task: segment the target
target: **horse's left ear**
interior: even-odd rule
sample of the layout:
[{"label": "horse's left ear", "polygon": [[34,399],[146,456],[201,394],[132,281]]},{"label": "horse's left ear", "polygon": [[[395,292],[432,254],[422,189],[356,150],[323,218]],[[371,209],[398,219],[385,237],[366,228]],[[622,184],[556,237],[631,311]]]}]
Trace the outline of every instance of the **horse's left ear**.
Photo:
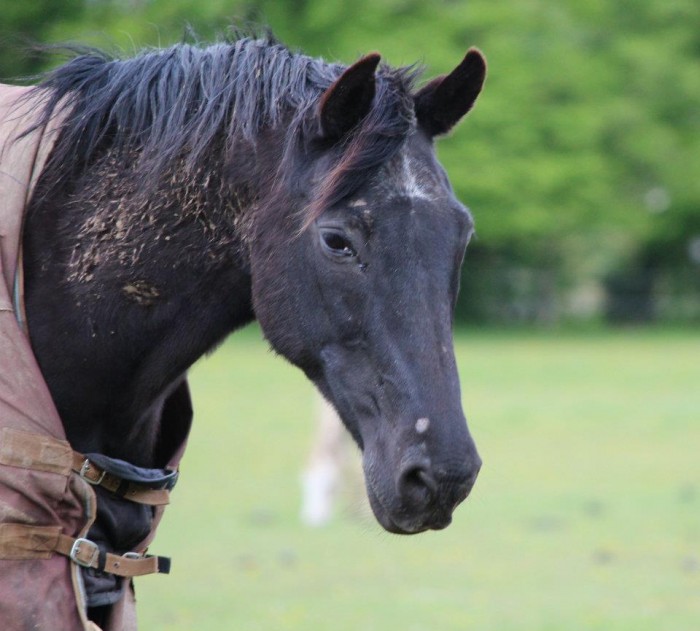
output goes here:
[{"label": "horse's left ear", "polygon": [[486,62],[484,57],[478,49],[472,48],[467,53],[462,62],[448,75],[439,77],[433,80],[416,93],[414,97],[416,117],[419,124],[429,135],[435,136],[447,133],[473,106],[482,88],[486,74]]},{"label": "horse's left ear", "polygon": [[343,73],[326,91],[321,97],[319,113],[321,128],[324,137],[333,140],[339,140],[344,136],[364,118],[370,110],[375,94],[375,72],[381,56],[375,52],[363,57],[354,64],[346,69]]}]

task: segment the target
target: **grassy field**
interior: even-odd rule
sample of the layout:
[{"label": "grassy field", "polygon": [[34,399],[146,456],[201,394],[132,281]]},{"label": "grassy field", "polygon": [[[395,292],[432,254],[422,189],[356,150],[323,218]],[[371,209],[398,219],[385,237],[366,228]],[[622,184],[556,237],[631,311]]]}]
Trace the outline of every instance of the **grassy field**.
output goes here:
[{"label": "grassy field", "polygon": [[457,337],[465,410],[485,464],[474,491],[446,531],[401,538],[383,533],[349,492],[331,526],[313,530],[299,524],[300,474],[312,436],[313,393],[301,374],[267,351],[256,328],[238,334],[192,372],[195,424],[179,484],[152,551],[174,556],[172,576],[145,577],[137,582],[141,628],[147,631],[279,631],[283,630],[384,631],[575,631],[579,630],[690,631],[700,630],[700,333],[638,332],[584,334],[471,332]]}]

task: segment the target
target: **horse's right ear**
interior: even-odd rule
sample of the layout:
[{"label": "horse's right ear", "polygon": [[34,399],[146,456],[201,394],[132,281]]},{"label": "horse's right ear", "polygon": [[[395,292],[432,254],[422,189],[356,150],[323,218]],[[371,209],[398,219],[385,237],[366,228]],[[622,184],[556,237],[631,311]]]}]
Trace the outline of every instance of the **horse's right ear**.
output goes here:
[{"label": "horse's right ear", "polygon": [[486,61],[478,49],[472,48],[467,53],[464,59],[449,75],[438,77],[429,83],[414,95],[416,117],[419,124],[429,135],[434,136],[445,134],[467,113],[471,110],[482,88],[486,74]]},{"label": "horse's right ear", "polygon": [[381,56],[375,52],[362,58],[346,69],[343,73],[325,92],[321,97],[319,111],[321,129],[324,137],[331,140],[339,140],[344,136],[362,120],[370,110],[375,94],[375,72]]}]

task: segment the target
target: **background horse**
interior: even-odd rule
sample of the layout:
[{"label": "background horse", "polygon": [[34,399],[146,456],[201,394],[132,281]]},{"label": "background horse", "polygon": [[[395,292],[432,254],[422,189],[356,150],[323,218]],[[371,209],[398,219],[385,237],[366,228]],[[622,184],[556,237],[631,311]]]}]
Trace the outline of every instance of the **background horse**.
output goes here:
[{"label": "background horse", "polygon": [[[471,49],[453,72],[415,90],[416,70],[379,66],[379,54],[370,54],[348,68],[293,53],[270,39],[244,39],[203,48],[184,44],[121,61],[88,51],[52,72],[30,95],[42,101],[34,130],[62,114],[60,133],[28,206],[23,241],[26,314],[31,343],[73,449],[122,460],[141,468],[164,468],[185,439],[191,414],[185,379],[186,369],[233,331],[256,318],[273,349],[302,370],[334,406],[362,451],[368,497],[377,520],[388,531],[408,534],[447,527],[454,509],[469,494],[481,464],[462,411],[451,329],[463,255],[473,229],[471,215],[455,197],[434,152],[433,139],[449,131],[472,107],[484,82],[485,64],[480,52]],[[126,528],[107,492],[101,491],[97,521],[88,536],[121,553],[143,538],[143,524]],[[116,597],[110,584],[91,599],[91,617],[99,621]]]},{"label": "background horse", "polygon": [[315,397],[315,424],[312,446],[301,479],[302,500],[300,514],[302,522],[310,526],[322,526],[328,523],[332,517],[334,505],[339,497],[341,488],[347,485],[354,486],[355,481],[351,471],[354,460],[349,437],[336,411],[330,403],[321,397]]}]

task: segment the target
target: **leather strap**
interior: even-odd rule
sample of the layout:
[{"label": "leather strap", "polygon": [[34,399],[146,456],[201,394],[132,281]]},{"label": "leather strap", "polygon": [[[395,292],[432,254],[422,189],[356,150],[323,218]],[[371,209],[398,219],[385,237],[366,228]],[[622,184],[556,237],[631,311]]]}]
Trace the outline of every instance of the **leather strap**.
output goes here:
[{"label": "leather strap", "polygon": [[102,486],[111,492],[135,503],[156,506],[169,505],[170,492],[166,489],[152,489],[147,486],[125,480],[118,476],[105,471],[80,453],[73,451],[67,441],[11,428],[1,428],[0,433],[0,464],[67,475],[72,470],[77,473],[90,484]]},{"label": "leather strap", "polygon": [[59,533],[55,547],[55,551],[68,557],[77,564],[83,567],[87,567],[119,576],[128,578],[150,574],[159,573],[169,574],[170,569],[170,558],[132,553],[121,555],[110,553],[103,550],[95,543],[87,539],[81,538],[76,539]]},{"label": "leather strap", "polygon": [[0,431],[0,465],[16,467],[69,476],[71,469],[71,459],[72,449],[68,442],[51,436],[29,432],[8,427],[2,427]]},{"label": "leather strap", "polygon": [[58,526],[34,526],[26,524],[0,524],[0,558],[10,559],[48,558],[54,553],[59,553],[69,558],[78,565],[128,578],[156,573],[170,573],[170,559],[166,557],[151,556],[133,552],[122,555],[106,552],[95,543],[85,538],[75,538],[62,534]]},{"label": "leather strap", "polygon": [[166,489],[151,489],[137,483],[127,481],[102,469],[83,455],[77,452],[73,452],[73,460],[72,469],[90,484],[102,487],[117,495],[135,503],[156,506],[169,504],[170,492]]}]

